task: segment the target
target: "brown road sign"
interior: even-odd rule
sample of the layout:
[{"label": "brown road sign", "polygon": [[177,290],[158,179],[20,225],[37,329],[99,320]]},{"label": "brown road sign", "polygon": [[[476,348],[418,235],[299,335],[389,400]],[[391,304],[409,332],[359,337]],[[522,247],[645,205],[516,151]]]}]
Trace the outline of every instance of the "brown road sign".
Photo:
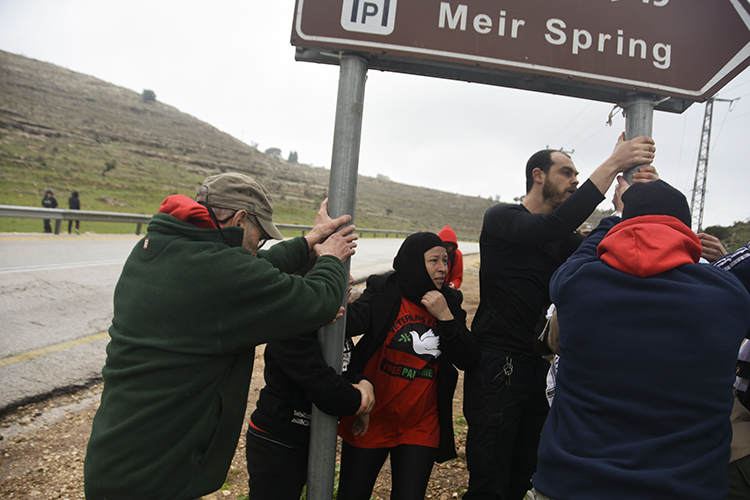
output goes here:
[{"label": "brown road sign", "polygon": [[301,0],[297,0],[292,36],[299,60],[335,63],[340,52],[357,52],[365,55],[371,68],[491,84],[567,95],[611,102],[622,102],[633,93],[644,92],[670,98],[656,108],[681,113],[693,102],[707,99],[750,64],[750,0],[744,0]]}]

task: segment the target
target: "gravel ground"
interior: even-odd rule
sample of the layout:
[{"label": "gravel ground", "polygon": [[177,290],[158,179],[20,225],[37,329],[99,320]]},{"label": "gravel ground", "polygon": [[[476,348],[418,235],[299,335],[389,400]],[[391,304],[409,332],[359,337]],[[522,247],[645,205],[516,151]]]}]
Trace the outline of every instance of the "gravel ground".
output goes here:
[{"label": "gravel ground", "polygon": [[[84,500],[83,487],[83,463],[93,417],[99,404],[102,387],[101,382],[86,389],[40,402],[24,406],[0,416],[0,499],[51,499]],[[466,427],[461,408],[463,398],[462,373],[454,398],[454,428],[460,458],[434,466],[426,498],[444,500],[462,497],[468,484],[468,475],[464,458]],[[247,492],[247,475],[245,465],[244,429],[223,489],[202,498],[206,500],[220,499],[243,500]],[[478,304],[478,255],[465,256],[464,306],[469,314],[469,325]],[[248,398],[248,416],[253,411],[259,391],[263,384],[263,346],[256,348],[254,373]],[[383,500],[390,497],[390,467],[387,461],[373,490],[372,499]]]}]

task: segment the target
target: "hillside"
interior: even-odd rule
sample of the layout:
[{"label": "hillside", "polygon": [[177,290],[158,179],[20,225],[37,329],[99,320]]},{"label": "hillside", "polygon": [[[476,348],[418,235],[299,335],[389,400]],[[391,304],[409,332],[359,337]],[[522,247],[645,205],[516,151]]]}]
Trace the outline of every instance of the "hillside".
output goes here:
[{"label": "hillside", "polygon": [[750,242],[750,220],[737,222],[732,226],[728,227],[720,226],[713,226],[705,228],[705,232],[719,238],[727,251],[731,252]]},{"label": "hillside", "polygon": [[[268,188],[275,198],[275,222],[311,224],[320,202],[327,194],[329,173],[327,169],[289,163],[282,159],[267,155],[199,120],[159,101],[144,102],[141,94],[47,63],[0,51],[0,204],[28,206],[39,206],[45,189],[52,189],[61,208],[67,208],[67,198],[73,190],[79,190],[83,209],[150,214],[156,212],[162,199],[169,194],[182,193],[192,197],[205,176],[221,172],[234,171],[252,175]],[[460,236],[478,237],[484,211],[495,202],[481,198],[464,196],[401,184],[382,179],[359,176],[355,223],[360,227],[436,231],[449,223]],[[0,219],[0,231],[40,231],[41,221],[28,219]],[[132,225],[86,223],[85,230],[100,232],[131,232]]]}]

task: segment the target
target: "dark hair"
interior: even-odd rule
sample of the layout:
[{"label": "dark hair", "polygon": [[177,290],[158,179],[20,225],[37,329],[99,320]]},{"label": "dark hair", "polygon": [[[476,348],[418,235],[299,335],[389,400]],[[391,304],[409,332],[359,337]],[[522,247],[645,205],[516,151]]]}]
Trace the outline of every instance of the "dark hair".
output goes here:
[{"label": "dark hair", "polygon": [[546,150],[541,150],[532,155],[527,162],[526,167],[526,193],[528,194],[533,186],[534,182],[533,177],[533,170],[538,168],[547,175],[554,162],[551,157],[551,154],[555,152],[559,152],[569,157],[566,153],[557,150],[545,149]]}]

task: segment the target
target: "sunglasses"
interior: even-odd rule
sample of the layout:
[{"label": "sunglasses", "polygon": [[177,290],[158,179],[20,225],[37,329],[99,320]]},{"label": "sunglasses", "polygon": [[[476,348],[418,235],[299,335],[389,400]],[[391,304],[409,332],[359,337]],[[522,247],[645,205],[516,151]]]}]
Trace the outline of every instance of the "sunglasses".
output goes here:
[{"label": "sunglasses", "polygon": [[255,218],[256,217],[248,213],[248,222],[257,228],[261,234],[258,243],[257,249],[260,250],[270,238],[270,237],[265,231]]}]

